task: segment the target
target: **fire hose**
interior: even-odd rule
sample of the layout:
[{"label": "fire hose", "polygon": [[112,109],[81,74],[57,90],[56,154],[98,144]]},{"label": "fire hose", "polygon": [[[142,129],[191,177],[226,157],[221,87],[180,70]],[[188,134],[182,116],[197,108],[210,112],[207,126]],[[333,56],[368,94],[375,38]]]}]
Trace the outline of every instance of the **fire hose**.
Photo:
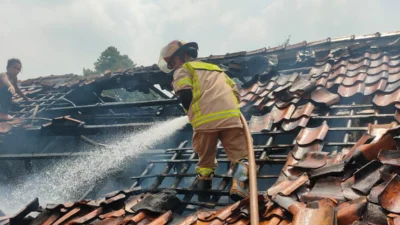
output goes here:
[{"label": "fire hose", "polygon": [[258,225],[259,223],[259,215],[258,200],[257,179],[256,164],[255,160],[254,149],[251,134],[247,124],[247,122],[242,113],[240,118],[243,125],[243,128],[247,145],[248,155],[249,177],[249,184],[250,214],[250,224]]}]

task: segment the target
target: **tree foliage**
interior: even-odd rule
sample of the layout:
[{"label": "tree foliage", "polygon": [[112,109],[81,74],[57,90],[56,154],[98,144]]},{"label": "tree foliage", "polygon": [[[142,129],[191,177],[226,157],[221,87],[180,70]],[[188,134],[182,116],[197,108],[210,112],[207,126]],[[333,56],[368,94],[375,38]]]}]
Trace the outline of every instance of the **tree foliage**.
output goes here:
[{"label": "tree foliage", "polygon": [[94,64],[94,70],[83,68],[83,75],[99,74],[109,69],[112,71],[115,71],[119,69],[126,68],[133,68],[136,66],[132,60],[126,55],[121,55],[121,54],[116,47],[111,46],[102,52],[100,56]]}]

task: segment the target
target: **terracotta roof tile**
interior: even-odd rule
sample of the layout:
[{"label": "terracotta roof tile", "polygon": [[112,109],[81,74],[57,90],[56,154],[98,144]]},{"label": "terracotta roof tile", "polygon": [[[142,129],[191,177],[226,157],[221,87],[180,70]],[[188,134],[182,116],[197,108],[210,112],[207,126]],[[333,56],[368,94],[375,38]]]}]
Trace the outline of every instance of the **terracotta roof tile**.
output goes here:
[{"label": "terracotta roof tile", "polygon": [[381,106],[381,107],[389,105],[393,103],[400,103],[400,89],[397,90],[391,93],[377,93],[374,98],[373,101],[376,105]]},{"label": "terracotta roof tile", "polygon": [[319,77],[324,75],[327,76],[330,71],[331,67],[332,67],[331,64],[328,63],[320,67],[315,67],[311,69],[310,74],[312,74],[312,77]]},{"label": "terracotta roof tile", "polygon": [[172,213],[171,211],[167,211],[167,212],[160,216],[150,223],[148,224],[151,225],[162,225],[167,224],[168,221],[172,219]]},{"label": "terracotta roof tile", "polygon": [[346,75],[348,77],[352,77],[356,76],[361,73],[367,73],[368,67],[361,67],[353,71],[347,70]]},{"label": "terracotta roof tile", "polygon": [[306,153],[311,152],[319,152],[321,151],[323,147],[323,143],[319,142],[315,142],[309,145],[301,146],[300,146],[296,144],[293,149],[292,153],[294,158],[295,158],[298,160],[303,158]]},{"label": "terracotta roof tile", "polygon": [[389,73],[386,71],[382,71],[378,73],[373,75],[369,75],[366,77],[364,82],[368,85],[372,84],[381,80],[381,79],[385,79],[387,80],[389,76]]},{"label": "terracotta roof tile", "polygon": [[345,77],[342,82],[343,85],[347,86],[351,86],[355,84],[356,82],[360,82],[364,81],[367,77],[367,74],[365,73],[361,73],[356,76],[352,77]]},{"label": "terracotta roof tile", "polygon": [[398,67],[400,63],[400,59],[391,59],[388,64],[389,64],[390,67]]},{"label": "terracotta roof tile", "polygon": [[299,73],[292,73],[294,74],[283,75],[285,74],[280,74],[275,82],[280,86],[282,86],[288,83],[288,82],[292,82],[297,78],[298,74]]},{"label": "terracotta roof tile", "polygon": [[360,194],[356,192],[351,188],[354,184],[355,180],[354,176],[351,177],[341,183],[342,191],[343,194],[346,199],[352,200],[356,199],[360,197]]},{"label": "terracotta roof tile", "polygon": [[355,182],[352,188],[359,191],[364,194],[367,195],[371,189],[380,179],[380,174],[379,169],[381,168],[382,164],[378,161],[374,160],[369,163],[354,173],[355,178]]},{"label": "terracotta roof tile", "polygon": [[308,152],[296,163],[291,165],[294,167],[297,167],[310,169],[314,169],[319,168],[325,165],[327,160],[327,157],[328,153],[324,152]]},{"label": "terracotta roof tile", "polygon": [[347,202],[343,202],[338,205],[337,210],[337,219],[338,225],[344,225],[351,224],[355,221],[356,221],[362,218],[361,217],[367,204],[367,200],[366,197],[360,197],[360,198]]},{"label": "terracotta roof tile", "polygon": [[371,85],[366,85],[365,88],[364,95],[369,95],[379,91],[384,91],[386,87],[387,83],[387,81],[386,79],[382,79],[377,82]]},{"label": "terracotta roof tile", "polygon": [[291,116],[290,119],[297,119],[301,117],[301,116],[305,116],[310,117],[311,114],[315,107],[314,106],[311,102],[309,102],[306,104],[298,106]]},{"label": "terracotta roof tile", "polygon": [[302,129],[296,138],[296,142],[300,145],[306,145],[310,144],[316,140],[318,140],[323,141],[327,133],[329,128],[326,122],[324,122],[321,126],[313,128],[306,128]]},{"label": "terracotta roof tile", "polygon": [[363,217],[363,221],[368,223],[369,224],[376,224],[383,225],[387,224],[387,218],[386,214],[388,213],[384,212],[384,211],[382,207],[376,204],[370,203],[368,203],[367,206],[366,210],[364,212]]},{"label": "terracotta roof tile", "polygon": [[304,79],[300,79],[302,78],[295,80],[292,85],[290,89],[289,88],[289,92],[294,93],[303,93],[311,91],[315,86],[315,81]]},{"label": "terracotta roof tile", "polygon": [[378,197],[382,207],[387,210],[393,213],[400,213],[400,177],[396,174],[392,176],[392,178],[387,184],[382,192]]},{"label": "terracotta roof tile", "polygon": [[[332,73],[331,72],[327,78],[329,80],[333,80],[337,78],[339,76],[344,76],[346,75],[348,70],[347,69],[345,66],[342,66],[335,69]],[[321,76],[320,79],[322,78]]]},{"label": "terracotta roof tile", "polygon": [[307,182],[308,182],[308,177],[306,173],[305,173],[300,176],[301,177],[289,178],[287,179],[277,183],[271,187],[269,188],[267,192],[269,196],[273,196],[279,194],[285,196],[287,196],[291,194],[295,191],[301,186]]},{"label": "terracotta roof tile", "polygon": [[267,131],[271,130],[274,123],[269,113],[268,114],[261,116],[252,116],[250,121],[249,124],[249,128],[251,132],[256,132]]},{"label": "terracotta roof tile", "polygon": [[319,88],[312,92],[311,95],[311,100],[315,102],[315,103],[322,104],[329,106],[339,102],[340,98],[339,95],[329,92],[326,88],[320,87]]},{"label": "terracotta roof tile", "polygon": [[394,92],[396,90],[400,88],[400,80],[397,81],[393,83],[388,83],[386,87],[383,91],[387,93]]},{"label": "terracotta roof tile", "polygon": [[338,94],[343,97],[350,97],[356,94],[364,94],[365,90],[365,83],[363,82],[358,82],[352,86],[348,86],[340,85],[338,88]]},{"label": "terracotta roof tile", "polygon": [[291,105],[283,109],[282,110],[277,107],[274,106],[270,112],[270,115],[273,120],[274,123],[278,123],[282,120],[284,119],[286,120],[290,119],[291,115],[292,115],[296,108],[292,103]]},{"label": "terracotta roof tile", "polygon": [[341,184],[342,178],[338,177],[326,177],[319,179],[309,193],[305,194],[301,196],[301,201],[309,202],[311,201],[328,198],[329,199],[335,199],[339,201],[344,201],[345,199],[342,190]]},{"label": "terracotta roof tile", "polygon": [[387,183],[385,182],[382,183],[372,188],[368,196],[368,201],[371,202],[375,204],[380,204],[378,198],[380,194],[381,194],[385,187]]},{"label": "terracotta roof tile", "polygon": [[321,77],[317,79],[316,82],[316,86],[319,87],[325,87],[327,84],[328,80],[329,79],[325,77]]},{"label": "terracotta roof tile", "polygon": [[295,129],[299,127],[303,127],[302,128],[306,127],[310,118],[306,116],[303,116],[299,118],[294,120],[285,120],[282,124],[281,126],[284,131],[290,131]]},{"label": "terracotta roof tile", "polygon": [[312,203],[308,203],[305,207],[301,207],[299,211],[294,215],[292,223],[294,225],[305,225],[310,224],[310,221],[314,221],[312,223],[323,225],[328,225],[335,224],[336,222],[336,216],[335,209],[332,205],[326,204],[322,204],[319,202],[310,202]]}]

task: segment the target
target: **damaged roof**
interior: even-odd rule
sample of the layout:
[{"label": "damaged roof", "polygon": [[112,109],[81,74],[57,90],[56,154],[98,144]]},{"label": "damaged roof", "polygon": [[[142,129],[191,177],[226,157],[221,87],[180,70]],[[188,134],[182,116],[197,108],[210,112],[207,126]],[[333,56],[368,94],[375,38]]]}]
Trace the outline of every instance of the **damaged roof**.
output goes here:
[{"label": "damaged roof", "polygon": [[[399,224],[400,218],[400,180],[398,167],[400,166],[399,141],[400,96],[396,96],[400,89],[400,57],[399,32],[377,34],[328,39],[321,41],[261,49],[256,51],[233,53],[220,56],[212,56],[200,59],[221,65],[231,77],[241,80],[241,108],[248,120],[253,137],[257,163],[260,216],[260,224],[344,224]],[[127,224],[249,224],[249,201],[245,200],[235,203],[227,199],[232,171],[228,167],[218,168],[213,188],[206,192],[213,196],[209,203],[196,201],[199,190],[194,189],[194,178],[193,165],[198,161],[191,147],[182,142],[177,148],[164,149],[160,150],[166,157],[161,159],[155,158],[147,161],[147,166],[139,176],[133,177],[134,183],[130,189],[113,193],[103,198],[56,205],[39,206],[37,199],[14,216],[0,218],[0,224]],[[56,128],[71,133],[71,127],[76,128],[74,132],[83,132],[85,128],[96,129],[85,119],[85,115],[93,116],[94,111],[68,111],[70,116],[53,117],[41,126],[42,132]],[[32,80],[24,84],[48,90],[57,90],[61,93],[80,90],[87,85],[100,89],[106,88],[96,78],[85,78],[71,89],[66,85],[51,81],[54,77]],[[117,85],[118,77],[140,77],[140,83],[161,84],[150,80],[161,74],[156,67],[144,67],[134,71],[124,71],[98,76],[114,79]],[[223,149],[219,146],[217,160],[223,164],[229,162]],[[361,152],[367,161],[353,162],[352,157]],[[44,110],[36,114],[39,118],[52,112],[43,106]],[[76,78],[64,77],[62,82],[72,84]],[[158,195],[164,195],[157,204],[149,205]],[[130,83],[134,89],[139,86],[135,83]],[[153,170],[156,166],[162,164],[161,169]],[[168,80],[161,80],[165,85],[169,85]],[[151,180],[150,185],[145,185],[145,180]],[[54,88],[45,89],[46,84]],[[165,107],[165,102],[157,102]],[[263,61],[259,56],[269,59]],[[112,127],[102,127],[106,130]]]}]

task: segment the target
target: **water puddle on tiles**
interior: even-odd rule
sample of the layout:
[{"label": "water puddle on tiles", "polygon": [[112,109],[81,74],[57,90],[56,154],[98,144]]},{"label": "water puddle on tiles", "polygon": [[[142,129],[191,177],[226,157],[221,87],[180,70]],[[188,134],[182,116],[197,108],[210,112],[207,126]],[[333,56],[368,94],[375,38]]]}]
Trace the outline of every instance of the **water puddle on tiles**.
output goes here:
[{"label": "water puddle on tiles", "polygon": [[133,162],[140,154],[152,148],[157,144],[161,143],[166,140],[177,131],[182,128],[189,122],[186,116],[185,116],[154,124],[152,127],[137,133],[113,141],[110,145],[115,146],[111,149],[97,149],[94,154],[74,159],[66,159],[59,161],[54,165],[46,168],[39,173],[33,174],[19,185],[11,187],[1,187],[1,194],[0,209],[7,215],[15,213],[38,196],[39,201],[42,206],[48,203],[64,203],[70,201],[76,201],[77,196],[81,196],[93,185],[102,178],[108,175],[114,170],[123,168],[126,165]]}]

